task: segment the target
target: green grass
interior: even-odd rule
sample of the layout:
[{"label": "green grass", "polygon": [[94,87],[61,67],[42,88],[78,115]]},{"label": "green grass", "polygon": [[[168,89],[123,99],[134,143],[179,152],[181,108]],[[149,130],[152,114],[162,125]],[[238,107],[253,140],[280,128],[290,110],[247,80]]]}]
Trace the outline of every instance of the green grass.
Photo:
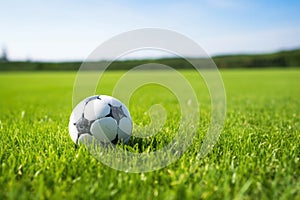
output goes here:
[{"label": "green grass", "polygon": [[[75,149],[67,130],[68,119],[72,109],[72,89],[75,78],[75,72],[48,72],[38,73],[32,72],[24,73],[16,72],[0,74],[0,199],[169,199],[300,199],[300,86],[300,69],[272,69],[268,70],[223,70],[222,74],[227,94],[227,115],[225,125],[219,140],[213,150],[203,159],[196,158],[210,121],[210,101],[206,88],[193,71],[183,71],[184,75],[190,80],[197,93],[200,103],[200,126],[192,146],[178,161],[161,170],[147,173],[126,173],[109,168],[93,158],[83,146]],[[176,132],[179,114],[178,103],[174,95],[164,88],[153,85],[140,88],[133,96],[129,108],[135,123],[146,125],[150,120],[146,112],[153,103],[160,103],[168,110],[168,119],[160,134],[149,139],[141,139],[133,137],[127,147],[136,152],[148,149],[152,150],[164,146],[172,137],[172,133]],[[114,84],[122,74],[121,70],[107,73],[97,91],[103,94],[111,94]],[[160,74],[171,79],[165,72],[139,72],[144,73]]]}]

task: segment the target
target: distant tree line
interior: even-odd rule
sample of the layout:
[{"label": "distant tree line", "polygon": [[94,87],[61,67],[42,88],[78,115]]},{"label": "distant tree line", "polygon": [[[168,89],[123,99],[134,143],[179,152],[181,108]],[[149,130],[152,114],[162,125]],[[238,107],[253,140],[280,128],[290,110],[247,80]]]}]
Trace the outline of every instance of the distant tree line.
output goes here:
[{"label": "distant tree line", "polygon": [[216,64],[219,68],[251,68],[272,67],[299,67],[300,65],[300,49],[296,49],[298,50],[282,51],[270,54],[245,55],[217,56],[213,57],[213,59]]},{"label": "distant tree line", "polygon": [[[252,68],[275,67],[300,67],[300,49],[296,49],[298,50],[283,51],[270,54],[244,55],[233,55],[215,56],[211,58],[219,68]],[[89,69],[92,70],[98,69],[99,66],[109,65],[108,69],[113,70],[128,70],[140,65],[147,64],[148,69],[156,68],[160,68],[152,63],[156,63],[164,65],[169,66],[176,69],[189,69],[193,67],[188,61],[182,58],[163,58],[161,59],[130,60],[121,61],[117,61],[110,63],[106,61],[92,62]],[[78,70],[81,65],[81,62],[32,62],[28,61],[16,62],[9,62],[7,58],[6,52],[1,55],[0,61],[0,71],[12,71],[16,70],[23,71],[39,71],[46,70],[50,71],[69,70]],[[205,65],[207,62],[206,58],[192,58],[193,62]]]}]

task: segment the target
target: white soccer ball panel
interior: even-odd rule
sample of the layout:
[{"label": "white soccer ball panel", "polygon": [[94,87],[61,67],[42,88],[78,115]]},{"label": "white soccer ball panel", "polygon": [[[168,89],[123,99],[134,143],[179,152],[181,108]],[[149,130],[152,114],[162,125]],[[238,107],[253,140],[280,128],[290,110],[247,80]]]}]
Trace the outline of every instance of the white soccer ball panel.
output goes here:
[{"label": "white soccer ball panel", "polygon": [[[67,128],[69,128],[69,132],[72,140],[75,144],[78,136],[78,131],[75,125],[74,126],[73,120],[70,119],[69,123],[69,127]],[[71,117],[72,119],[72,116]]]},{"label": "white soccer ball panel", "polygon": [[102,118],[97,120],[92,124],[91,128],[91,132],[95,138],[105,143],[113,141],[116,137],[117,136],[117,132],[118,126],[116,120],[110,117],[105,117],[107,118]]},{"label": "white soccer ball panel", "polygon": [[110,104],[114,106],[118,106],[118,107],[122,105],[123,105],[119,100],[113,97],[105,95],[100,95],[99,97],[103,100],[108,104]]},{"label": "white soccer ball panel", "polygon": [[131,135],[128,134],[123,131],[119,128],[118,129],[118,139],[122,141],[124,142],[122,143],[126,143],[124,144],[128,143],[128,142],[130,139]]},{"label": "white soccer ball panel", "polygon": [[95,138],[89,134],[83,134],[78,138],[78,142],[85,145],[89,145],[94,143]]},{"label": "white soccer ball panel", "polygon": [[110,113],[110,109],[109,105],[102,100],[98,99],[94,99],[90,101],[86,104],[84,111],[84,117],[89,120],[94,120],[99,118],[104,117]]},{"label": "white soccer ball panel", "polygon": [[73,110],[70,117],[70,122],[74,123],[78,121],[82,116],[84,110],[85,104],[84,100],[83,102],[82,100]]},{"label": "white soccer ball panel", "polygon": [[100,95],[99,98],[107,103],[107,104],[111,102],[111,100],[113,97],[105,95]]},{"label": "white soccer ball panel", "polygon": [[126,106],[123,104],[122,107],[122,109],[124,113],[127,117],[128,118],[131,120],[131,117],[129,112]]},{"label": "white soccer ball panel", "polygon": [[122,106],[124,105],[118,100],[114,98],[112,98],[110,102],[110,104],[114,106],[119,106],[117,107]]},{"label": "white soccer ball panel", "polygon": [[120,119],[119,124],[119,128],[124,132],[130,135],[132,131],[132,123],[130,119],[131,118],[123,117],[124,118]]}]

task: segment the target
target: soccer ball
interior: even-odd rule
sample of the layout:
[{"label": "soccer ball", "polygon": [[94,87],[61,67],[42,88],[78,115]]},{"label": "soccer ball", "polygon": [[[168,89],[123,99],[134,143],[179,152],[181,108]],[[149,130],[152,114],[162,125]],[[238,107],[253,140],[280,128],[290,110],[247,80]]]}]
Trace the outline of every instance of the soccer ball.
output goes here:
[{"label": "soccer ball", "polygon": [[130,114],[128,110],[124,104],[117,99],[113,97],[104,95],[96,95],[87,98],[80,102],[73,110],[70,117],[69,124],[69,132],[72,139],[75,144],[77,144],[80,142],[85,144],[94,141],[104,144],[110,143],[117,144],[121,140],[124,144],[128,142],[131,136],[132,128],[132,122]]}]

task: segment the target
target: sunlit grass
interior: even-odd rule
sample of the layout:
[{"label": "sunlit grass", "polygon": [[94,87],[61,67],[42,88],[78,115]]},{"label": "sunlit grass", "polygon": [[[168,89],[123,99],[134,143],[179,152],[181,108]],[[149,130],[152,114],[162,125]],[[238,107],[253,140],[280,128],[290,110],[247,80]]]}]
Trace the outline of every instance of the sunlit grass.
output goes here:
[{"label": "sunlit grass", "polygon": [[[166,199],[300,199],[300,193],[300,106],[300,71],[296,69],[281,70],[273,69],[271,70],[225,70],[221,71],[227,94],[227,114],[225,126],[218,142],[209,155],[199,160],[197,156],[210,121],[210,105],[209,96],[204,84],[193,71],[182,72],[192,85],[200,102],[200,127],[192,145],[184,155],[176,162],[163,169],[148,173],[126,173],[109,168],[91,156],[84,147],[75,148],[67,129],[68,119],[72,109],[72,95],[75,72],[11,73],[0,73],[0,187],[0,199],[151,199],[155,198]],[[125,148],[136,152],[152,150],[160,148],[172,138],[172,133],[177,131],[180,112],[175,96],[164,88],[156,86],[146,86],[139,89],[133,96],[129,108],[135,123],[143,125],[148,124],[150,119],[147,112],[151,105],[161,103],[169,114],[161,132],[155,137],[144,139],[134,137]],[[111,94],[114,85],[123,72],[107,72],[98,89],[98,93]]]}]

